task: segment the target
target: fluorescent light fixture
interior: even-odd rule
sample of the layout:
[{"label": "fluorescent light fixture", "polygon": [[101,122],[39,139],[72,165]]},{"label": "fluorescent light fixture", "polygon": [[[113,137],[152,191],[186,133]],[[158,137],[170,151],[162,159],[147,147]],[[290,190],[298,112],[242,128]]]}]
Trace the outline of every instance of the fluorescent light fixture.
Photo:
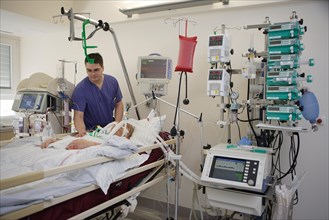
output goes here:
[{"label": "fluorescent light fixture", "polygon": [[157,12],[162,11],[172,10],[186,8],[199,6],[210,5],[214,3],[222,2],[226,4],[228,4],[228,0],[191,0],[187,1],[171,2],[169,3],[152,5],[148,6],[140,7],[129,9],[119,9],[119,11],[128,16],[128,18],[132,17],[132,15],[137,14],[141,14]]}]

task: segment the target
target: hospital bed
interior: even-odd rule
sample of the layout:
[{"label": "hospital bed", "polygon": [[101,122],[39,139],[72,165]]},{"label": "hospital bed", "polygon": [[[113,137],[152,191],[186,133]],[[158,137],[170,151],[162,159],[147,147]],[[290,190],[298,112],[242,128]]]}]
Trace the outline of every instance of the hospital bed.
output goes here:
[{"label": "hospital bed", "polygon": [[[62,155],[66,161],[72,160],[72,163],[68,162],[52,168],[54,161],[42,161],[48,169],[25,172],[24,168],[17,177],[10,174],[8,178],[1,179],[1,193],[0,197],[1,207],[1,219],[66,219],[70,218],[75,219],[83,219],[99,215],[99,213],[110,210],[122,205],[132,205],[132,199],[142,191],[160,182],[165,180],[165,174],[161,172],[162,175],[158,175],[160,167],[164,166],[163,153],[163,147],[159,148],[160,144],[146,144],[152,140],[144,135],[148,130],[152,130],[157,133],[163,122],[158,116],[156,121],[143,122],[142,131],[136,127],[133,135],[130,140],[139,146],[137,154],[133,154],[120,160],[113,160],[113,158],[101,156],[93,157],[86,160],[79,160],[70,155]],[[8,145],[1,149],[2,153],[6,151],[12,151],[14,155],[8,156],[5,161],[1,158],[1,164],[10,161],[10,157],[17,157],[19,165],[31,163],[31,161],[22,161],[23,156],[18,154],[16,149],[22,149],[22,146],[14,147]],[[110,163],[120,163],[126,160],[130,161],[130,165],[124,165],[124,171],[120,174],[118,170],[116,175],[103,173],[104,170],[110,170]],[[175,139],[169,140],[169,135],[165,132],[160,132],[161,141],[166,140],[165,145],[175,144]],[[98,180],[104,178],[104,175],[109,175],[114,179],[106,180],[104,184]],[[34,147],[34,150],[29,154],[34,154],[38,151],[44,152],[40,148]],[[8,173],[11,169],[16,170],[15,165],[9,166],[7,171]],[[87,176],[96,176],[96,179],[89,180]],[[88,149],[87,155],[92,155],[93,151]],[[22,204],[21,200],[26,200],[27,205]],[[28,148],[22,150],[23,154],[27,152]],[[18,144],[22,143],[23,139],[19,139]],[[141,154],[146,151],[150,154]],[[100,153],[107,155],[105,151]],[[21,201],[16,205],[15,201]],[[114,164],[115,170],[118,166]],[[50,158],[58,157],[55,155]],[[106,189],[106,185],[111,185],[107,188]],[[85,156],[79,156],[85,159]],[[143,144],[148,146],[140,146]],[[29,158],[27,154],[25,158]],[[2,172],[4,168],[1,166]]]}]

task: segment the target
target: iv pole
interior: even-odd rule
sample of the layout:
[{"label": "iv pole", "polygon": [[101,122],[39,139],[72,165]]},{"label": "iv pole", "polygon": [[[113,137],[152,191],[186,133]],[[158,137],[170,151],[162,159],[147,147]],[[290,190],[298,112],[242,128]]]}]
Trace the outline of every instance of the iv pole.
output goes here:
[{"label": "iv pole", "polygon": [[[182,112],[196,119],[202,124],[202,112],[199,117],[181,108],[180,107],[179,101],[177,106],[166,101],[154,95],[153,91],[152,93],[152,97],[150,97],[142,102],[136,105],[130,107],[125,111],[128,111],[134,108],[136,108],[140,105],[154,99],[158,100],[174,108],[178,109],[176,121],[176,125],[175,126],[177,131],[176,140],[176,156],[175,161],[176,159],[175,174],[175,215],[174,220],[178,220],[178,216],[179,196],[180,178],[180,169],[179,171],[180,163],[180,156],[181,158],[180,151],[180,139],[179,120],[179,116],[180,112]],[[201,124],[201,141],[203,145],[203,127]]]},{"label": "iv pole", "polygon": [[[73,9],[72,8],[68,11],[65,10],[64,7],[61,7],[61,14],[67,16],[70,21],[70,35],[69,39],[70,41],[75,40],[80,40],[80,38],[76,38],[74,35],[73,19],[75,19],[79,20],[83,22],[87,20],[89,20],[89,24],[91,24],[95,26],[96,27],[101,28],[105,31],[110,31],[113,37],[115,45],[120,61],[122,68],[127,84],[133,104],[136,105],[136,101],[132,88],[131,84],[123,58],[118,42],[116,35],[112,27],[106,22],[100,21],[102,20],[96,21],[88,18],[78,14],[73,13]],[[140,119],[140,117],[138,109],[136,107],[135,111],[136,111],[137,118]]]}]

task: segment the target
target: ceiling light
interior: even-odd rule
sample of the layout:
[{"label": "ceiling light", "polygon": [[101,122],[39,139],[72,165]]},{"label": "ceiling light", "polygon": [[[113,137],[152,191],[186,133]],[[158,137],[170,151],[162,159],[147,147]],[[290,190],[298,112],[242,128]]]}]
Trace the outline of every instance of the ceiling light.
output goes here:
[{"label": "ceiling light", "polygon": [[184,1],[174,2],[162,4],[153,5],[128,9],[119,9],[119,11],[126,15],[130,18],[132,15],[137,14],[141,14],[157,12],[162,11],[172,10],[186,8],[199,6],[210,5],[214,3],[223,2],[224,5],[224,1],[228,3],[229,0],[191,0],[189,1]]}]

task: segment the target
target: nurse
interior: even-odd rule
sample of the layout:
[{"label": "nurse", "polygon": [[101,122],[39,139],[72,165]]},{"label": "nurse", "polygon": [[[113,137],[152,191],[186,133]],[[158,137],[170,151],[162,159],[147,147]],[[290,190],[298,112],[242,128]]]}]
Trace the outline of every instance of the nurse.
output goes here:
[{"label": "nurse", "polygon": [[[98,53],[91,53],[85,59],[85,64],[87,75],[82,81],[78,83],[73,92],[72,99],[73,100],[72,109],[74,109],[74,124],[77,131],[77,136],[81,137],[85,135],[87,131],[95,129],[97,125],[103,127],[105,126],[114,120],[117,122],[121,121],[123,117],[123,109],[122,94],[117,80],[112,76],[104,73],[103,57]],[[92,60],[95,62],[88,62]]]}]

